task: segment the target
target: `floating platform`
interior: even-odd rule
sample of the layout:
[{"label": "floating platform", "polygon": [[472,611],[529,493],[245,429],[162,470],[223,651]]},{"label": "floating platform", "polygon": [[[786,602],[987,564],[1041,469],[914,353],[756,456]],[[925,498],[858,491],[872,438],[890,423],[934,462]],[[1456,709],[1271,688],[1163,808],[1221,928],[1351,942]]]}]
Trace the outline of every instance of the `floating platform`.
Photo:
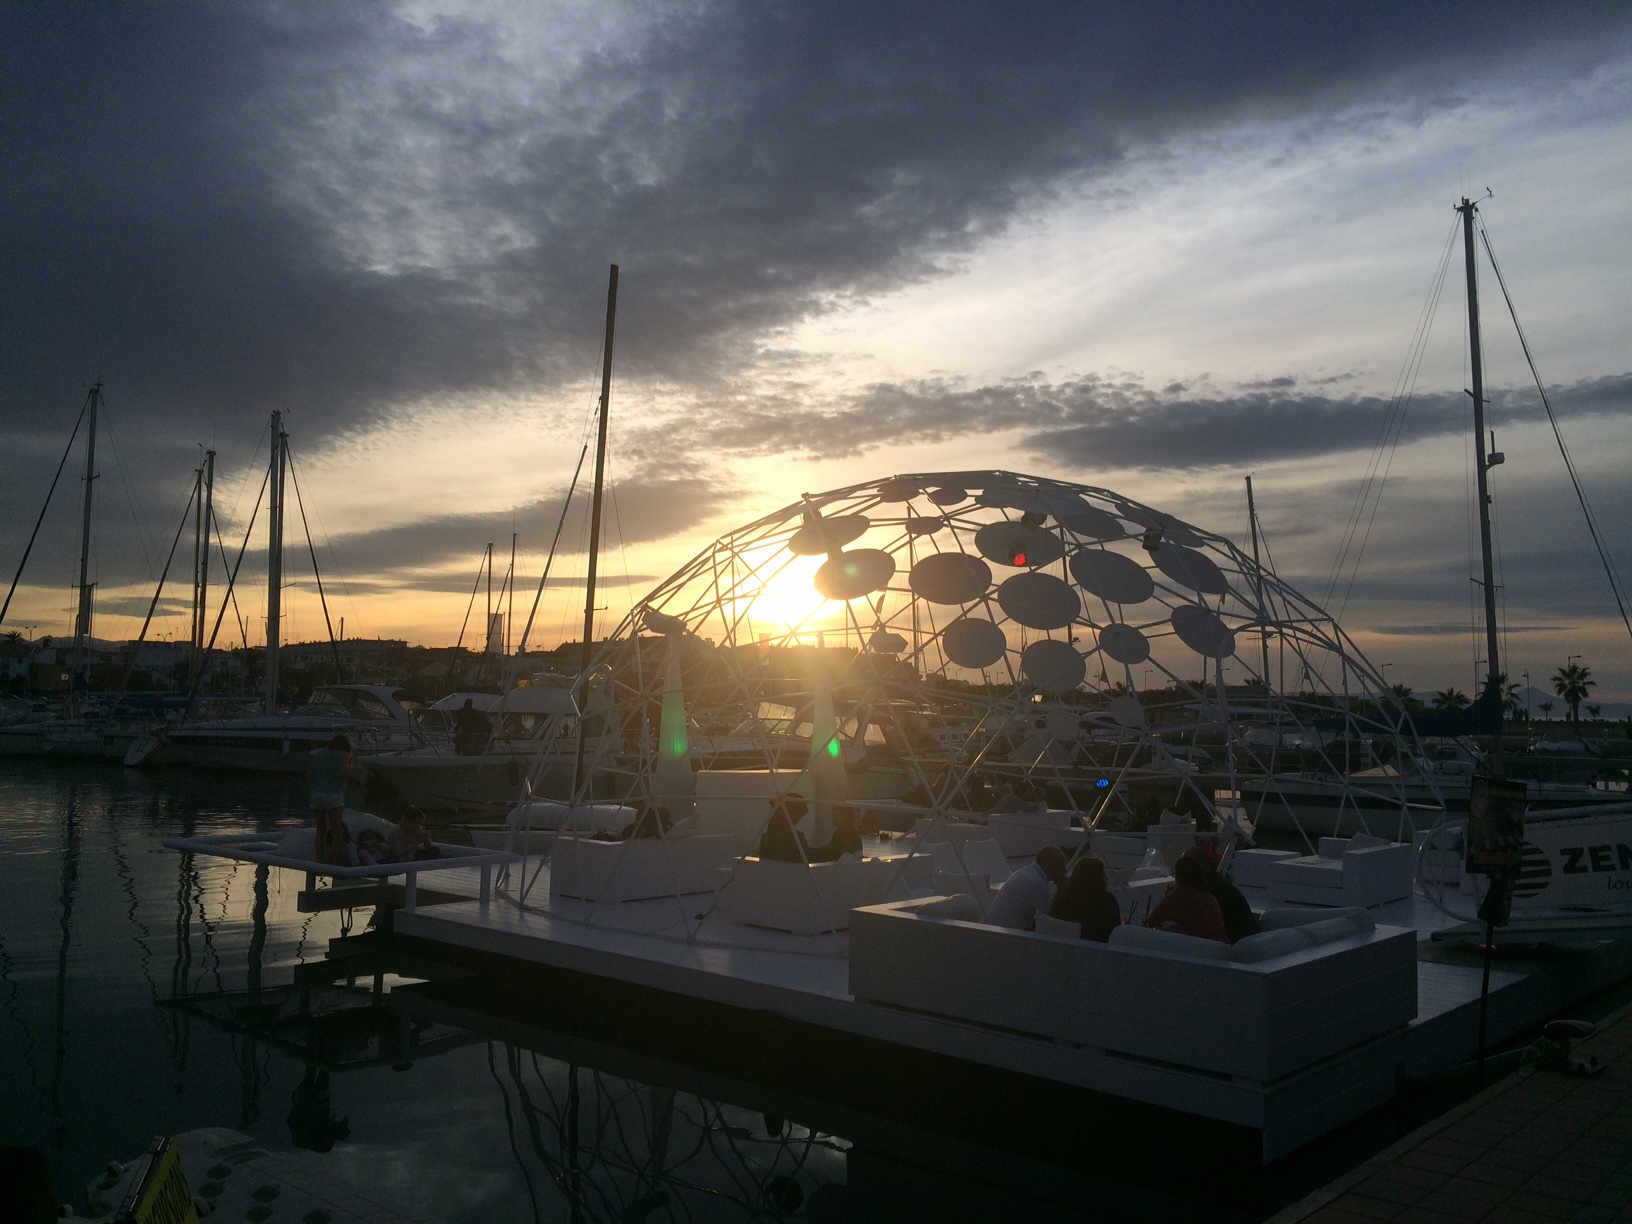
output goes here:
[{"label": "floating platform", "polygon": [[[757,1015],[849,1038],[874,1067],[893,1050],[933,1055],[950,1069],[960,1064],[1078,1089],[1106,1102],[1126,1102],[1210,1122],[1237,1136],[1233,1147],[1268,1164],[1395,1097],[1403,1077],[1433,1077],[1476,1055],[1482,961],[1478,949],[1431,938],[1459,923],[1419,896],[1372,910],[1378,925],[1416,932],[1416,1018],[1289,1073],[1258,1079],[1170,1059],[1131,1056],[1123,1051],[858,998],[852,992],[847,932],[803,936],[739,925],[717,910],[710,894],[612,904],[554,901],[549,913],[497,896],[398,913],[396,935],[436,946],[438,957],[465,957],[504,974],[518,971],[633,989],[652,998],[646,1016],[660,1015],[665,997],[748,1016]],[[1632,976],[1632,942],[1596,936],[1564,946],[1526,935],[1501,944],[1491,976],[1487,1038],[1491,1045],[1512,1038],[1587,996]],[[534,885],[534,893],[548,896],[548,866]],[[1266,905],[1267,894],[1244,889],[1256,909]]]}]

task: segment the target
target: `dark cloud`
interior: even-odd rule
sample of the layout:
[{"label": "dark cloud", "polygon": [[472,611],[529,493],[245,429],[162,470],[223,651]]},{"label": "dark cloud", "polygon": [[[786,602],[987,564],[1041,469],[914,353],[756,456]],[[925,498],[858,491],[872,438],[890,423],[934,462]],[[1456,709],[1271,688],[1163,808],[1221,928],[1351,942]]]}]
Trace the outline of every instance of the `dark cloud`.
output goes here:
[{"label": "dark cloud", "polygon": [[[1328,380],[1309,383],[1290,375],[1204,396],[1179,383],[1155,392],[1137,380],[1092,375],[1059,384],[1024,379],[971,388],[954,382],[930,380],[871,386],[835,407],[786,403],[764,398],[733,403],[694,415],[689,425],[665,422],[663,435],[704,453],[799,454],[822,458],[849,456],[881,447],[933,443],[971,435],[1019,433],[1022,447],[1056,468],[1176,470],[1231,467],[1366,449],[1376,445],[1388,425],[1401,444],[1468,430],[1471,418],[1466,395],[1443,392],[1416,395],[1396,413],[1390,402],[1376,397],[1332,394],[1320,389]],[[1632,415],[1632,373],[1548,389],[1556,411],[1566,417]],[[1491,390],[1487,417],[1493,428],[1541,418],[1542,408],[1533,389]]]},{"label": "dark cloud", "polygon": [[532,56],[527,38],[480,13],[419,23],[380,2],[343,5],[9,6],[0,18],[0,335],[0,404],[12,425],[55,418],[80,380],[100,375],[141,406],[154,434],[191,439],[204,421],[238,420],[290,403],[332,429],[419,395],[579,383],[594,364],[606,263],[624,264],[621,367],[636,377],[700,385],[738,368],[770,331],[841,297],[874,293],[929,274],[1063,181],[1114,164],[1132,145],[1245,117],[1303,113],[1374,95],[1448,99],[1457,83],[1563,44],[1577,61],[1606,53],[1625,16],[1594,7],[1388,4],[1323,10],[1317,22],[1302,5],[1080,6],[695,5],[632,13],[567,56]]}]

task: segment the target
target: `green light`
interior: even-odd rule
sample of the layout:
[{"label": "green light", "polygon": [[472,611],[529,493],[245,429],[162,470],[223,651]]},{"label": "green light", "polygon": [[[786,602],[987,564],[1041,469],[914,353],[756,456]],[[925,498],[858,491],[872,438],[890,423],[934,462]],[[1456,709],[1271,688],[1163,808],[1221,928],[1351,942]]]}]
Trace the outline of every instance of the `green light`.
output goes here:
[{"label": "green light", "polygon": [[686,737],[682,735],[672,739],[668,747],[672,756],[677,758],[685,755],[688,746]]},{"label": "green light", "polygon": [[838,757],[841,753],[841,746],[837,740],[833,739],[828,742],[827,749],[828,754],[833,757]]}]

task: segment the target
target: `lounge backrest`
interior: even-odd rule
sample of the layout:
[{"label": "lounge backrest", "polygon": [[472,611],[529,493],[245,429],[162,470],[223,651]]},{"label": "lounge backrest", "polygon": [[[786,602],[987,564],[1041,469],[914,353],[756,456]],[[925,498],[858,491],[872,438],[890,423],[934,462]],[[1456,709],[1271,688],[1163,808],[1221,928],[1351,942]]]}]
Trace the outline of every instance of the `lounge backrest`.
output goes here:
[{"label": "lounge backrest", "polygon": [[1292,927],[1300,927],[1337,918],[1352,919],[1356,925],[1352,933],[1368,933],[1375,929],[1375,919],[1367,910],[1355,907],[1340,908],[1274,908],[1264,911],[1260,923],[1260,929],[1266,932]]},{"label": "lounge backrest", "polygon": [[1230,945],[1217,941],[1129,924],[1118,925],[1112,932],[1108,941],[1109,945],[1135,951],[1159,952],[1198,960],[1228,960],[1232,957]]},{"label": "lounge backrest", "polygon": [[1353,917],[1340,916],[1305,925],[1298,929],[1308,934],[1316,944],[1323,944],[1357,935],[1369,933],[1374,927],[1374,922],[1369,919],[1364,923]]},{"label": "lounge backrest", "polygon": [[1314,946],[1315,941],[1306,927],[1286,927],[1249,936],[1240,940],[1232,947],[1231,958],[1239,963],[1257,963],[1293,953]]}]

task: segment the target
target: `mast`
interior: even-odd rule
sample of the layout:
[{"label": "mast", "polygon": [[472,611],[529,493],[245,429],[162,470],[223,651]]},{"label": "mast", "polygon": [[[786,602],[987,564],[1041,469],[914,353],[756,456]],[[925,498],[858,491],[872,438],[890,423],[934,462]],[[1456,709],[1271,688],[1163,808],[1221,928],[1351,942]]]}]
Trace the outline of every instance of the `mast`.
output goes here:
[{"label": "mast", "polygon": [[203,616],[202,607],[199,598],[199,586],[202,551],[203,501],[203,480],[204,470],[202,464],[195,472],[195,486],[192,498],[194,513],[194,562],[192,584],[192,609],[189,651],[189,674],[196,674],[200,650],[199,645],[200,627]]},{"label": "mast", "polygon": [[1245,478],[1251,535],[1252,552],[1255,569],[1255,583],[1261,623],[1262,679],[1266,692],[1270,692],[1267,618],[1268,610],[1264,600],[1262,572],[1260,559],[1258,527],[1251,474],[1247,474]]},{"label": "mast", "polygon": [[575,790],[582,775],[584,754],[584,731],[588,709],[588,675],[593,653],[593,636],[598,555],[601,531],[605,460],[619,267],[614,263],[610,268],[604,340],[602,381],[598,415],[598,423],[586,584],[586,595],[580,669],[580,710],[574,783]]},{"label": "mast", "polygon": [[[1462,216],[1465,257],[1473,414],[1479,519],[1488,662],[1487,690],[1499,673],[1498,636],[1488,473],[1500,460],[1495,455],[1487,456],[1481,341],[1478,308],[1474,222],[1477,203],[1464,197],[1457,210]],[[1493,773],[1501,775],[1501,727],[1498,721],[1490,762]]]},{"label": "mast", "polygon": [[203,482],[203,519],[202,546],[197,573],[196,601],[198,622],[195,649],[201,655],[204,645],[204,627],[207,611],[210,561],[210,549],[213,518],[213,479],[216,451],[206,449]]},{"label": "mast", "polygon": [[90,671],[88,654],[92,625],[92,590],[88,574],[91,534],[94,480],[98,477],[95,470],[95,451],[96,429],[101,383],[97,382],[92,386],[88,399],[88,429],[85,472],[78,604],[75,623],[74,662],[74,679],[70,693],[77,693],[81,674],[88,692]]},{"label": "mast", "polygon": [[266,635],[265,711],[269,715],[277,714],[278,666],[281,602],[285,438],[280,410],[271,413],[271,452],[269,481],[268,592],[268,609]]}]

